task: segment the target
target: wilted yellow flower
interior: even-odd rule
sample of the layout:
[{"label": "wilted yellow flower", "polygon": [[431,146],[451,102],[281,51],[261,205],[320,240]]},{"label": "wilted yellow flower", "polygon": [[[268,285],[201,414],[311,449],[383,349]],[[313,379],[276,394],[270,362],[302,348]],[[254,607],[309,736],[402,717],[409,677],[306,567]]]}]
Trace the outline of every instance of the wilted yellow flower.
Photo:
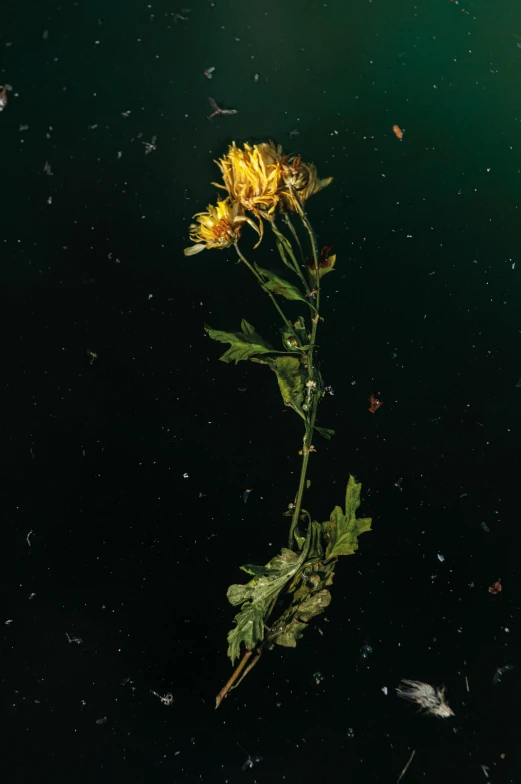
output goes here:
[{"label": "wilted yellow flower", "polygon": [[270,141],[251,146],[246,142],[242,150],[233,143],[224,157],[216,162],[222,172],[224,184],[212,183],[228,192],[232,202],[239,202],[244,209],[253,212],[259,222],[259,244],[262,238],[263,230],[262,219],[274,220],[277,207],[280,211],[297,210],[296,199],[301,206],[309,197],[328,185],[333,178],[319,180],[314,164],[304,164],[299,155],[283,155],[281,146]]},{"label": "wilted yellow flower", "polygon": [[280,190],[282,183],[279,161],[271,154],[271,150],[267,144],[251,146],[246,142],[243,149],[238,148],[234,142],[229,148],[228,152],[223,158],[216,162],[222,173],[224,184],[212,183],[218,187],[225,189],[228,193],[233,203],[238,202],[242,208],[252,212],[258,220],[259,244],[262,238],[263,230],[262,218],[273,219],[276,208],[280,200]]},{"label": "wilted yellow flower", "polygon": [[247,222],[258,232],[257,225],[243,214],[239,203],[230,204],[230,198],[219,201],[216,206],[208,205],[206,212],[197,213],[193,216],[198,222],[191,224],[189,232],[191,241],[197,244],[184,249],[184,255],[189,256],[194,255],[205,249],[223,249],[229,247],[238,241],[242,224]]}]

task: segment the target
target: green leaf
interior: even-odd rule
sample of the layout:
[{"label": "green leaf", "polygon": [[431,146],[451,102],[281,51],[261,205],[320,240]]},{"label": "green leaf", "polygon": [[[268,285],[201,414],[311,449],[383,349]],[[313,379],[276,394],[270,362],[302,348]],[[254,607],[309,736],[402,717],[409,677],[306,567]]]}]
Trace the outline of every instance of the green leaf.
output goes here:
[{"label": "green leaf", "polygon": [[[297,640],[300,639],[312,618],[323,613],[331,601],[331,595],[329,590],[323,586],[327,583],[321,580],[319,589],[313,586],[310,588],[305,586],[295,594],[295,601],[285,614],[272,627],[278,630],[273,639],[275,643],[284,647],[296,647]],[[317,575],[317,581],[321,579]],[[331,584],[332,580],[327,584]]]},{"label": "green leaf", "polygon": [[[274,221],[270,221],[270,225],[277,238],[277,247],[284,263],[295,273],[298,269],[298,263],[296,260],[290,240],[281,232],[278,229]],[[300,248],[298,237],[294,232],[294,228],[286,221],[290,227]],[[290,263],[287,258],[286,253],[289,255],[293,263]]]},{"label": "green leaf", "polygon": [[297,530],[295,530],[294,535],[295,540],[297,544],[298,549],[301,550],[305,542],[305,537],[299,534]]},{"label": "green leaf", "polygon": [[335,265],[336,261],[336,254],[327,257],[327,263],[323,266],[319,267],[319,277],[320,279],[325,275],[334,270]]},{"label": "green leaf", "polygon": [[330,440],[335,433],[335,431],[331,429],[315,426],[314,429],[321,435],[328,440]]},{"label": "green leaf", "polygon": [[358,536],[371,529],[372,518],[356,518],[356,511],[360,505],[361,484],[355,481],[354,477],[350,475],[346,492],[345,513],[337,505],[331,514],[330,521],[322,524],[324,534],[329,541],[326,550],[326,558],[331,559],[341,555],[352,555],[358,548]]},{"label": "green leaf", "polygon": [[[336,261],[336,254],[332,254],[334,255],[329,256],[326,260],[321,262],[321,266],[318,267],[318,277],[320,281],[325,275],[334,270],[335,265]],[[312,266],[311,268],[307,268],[309,284],[315,287],[316,283],[315,272],[315,268]]]},{"label": "green leaf", "polygon": [[331,593],[326,589],[324,589],[315,593],[311,593],[298,605],[298,616],[307,623],[315,616],[322,613],[326,607],[331,603]]},{"label": "green leaf", "polygon": [[247,650],[253,650],[258,643],[263,640],[264,632],[264,619],[270,603],[258,602],[258,603],[247,605],[240,613],[236,615],[234,620],[237,625],[227,634],[228,647],[227,654],[231,661],[232,665],[240,655],[241,642]]},{"label": "green leaf", "polygon": [[213,329],[206,325],[205,330],[213,340],[223,343],[230,343],[230,348],[220,357],[220,361],[227,362],[235,361],[236,365],[240,360],[247,360],[256,355],[274,352],[274,350],[269,343],[256,333],[253,326],[243,319],[241,323],[242,332],[227,332]]},{"label": "green leaf", "polygon": [[302,408],[302,404],[305,396],[305,383],[307,376],[301,357],[291,356],[286,355],[273,358],[267,358],[260,360],[254,360],[269,365],[272,370],[276,373],[280,391],[285,405],[291,407],[305,419],[305,415]]},{"label": "green leaf", "polygon": [[288,259],[286,255],[285,249],[285,245],[278,238],[277,243],[277,248],[284,264],[295,273],[295,269],[292,264]]},{"label": "green leaf", "polygon": [[268,270],[262,268],[255,264],[256,271],[266,280],[263,284],[264,289],[273,293],[284,297],[289,300],[299,300],[310,304],[302,294],[297,287]]},{"label": "green leaf", "polygon": [[264,624],[267,613],[272,602],[295,574],[304,562],[307,556],[307,546],[300,555],[286,548],[282,549],[280,555],[275,556],[265,567],[259,567],[248,565],[240,568],[250,573],[256,572],[254,578],[248,583],[244,585],[235,584],[230,586],[227,592],[228,599],[233,606],[242,604],[241,611],[235,618],[236,626],[228,633],[228,655],[233,664],[240,654],[240,647],[242,643],[247,650],[251,650],[264,639]]},{"label": "green leaf", "polygon": [[305,622],[301,622],[294,620],[292,623],[287,625],[282,632],[277,635],[274,639],[275,643],[281,646],[295,648],[298,640],[303,636],[303,632],[307,625]]}]

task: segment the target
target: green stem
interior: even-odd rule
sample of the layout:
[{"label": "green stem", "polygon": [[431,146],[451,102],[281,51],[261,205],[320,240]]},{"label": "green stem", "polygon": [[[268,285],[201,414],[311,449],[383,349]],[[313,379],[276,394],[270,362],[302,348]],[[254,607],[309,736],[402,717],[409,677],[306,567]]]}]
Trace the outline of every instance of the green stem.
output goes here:
[{"label": "green stem", "polygon": [[264,282],[262,278],[255,268],[249,263],[240,250],[236,242],[234,245],[238,255],[241,260],[251,271],[265,292],[267,293],[276,309],[283,320],[286,326],[294,336],[298,339],[292,324],[289,321],[280,307],[273,294],[264,287]]},{"label": "green stem", "polygon": [[[293,270],[301,280],[307,295],[310,295],[310,288],[302,272],[293,252],[290,241],[279,230],[274,221],[272,221],[271,226],[273,231],[284,248],[290,257],[293,265]],[[293,231],[294,227],[290,224]]]},{"label": "green stem", "polygon": [[[299,519],[305,485],[310,452],[312,445],[312,439],[320,394],[318,386],[314,390],[311,409],[306,411],[306,429],[303,441],[303,457],[298,490],[289,533],[289,548],[293,548],[293,538]],[[295,205],[301,219],[308,232],[312,249],[314,264],[316,300],[316,313],[312,320],[312,325],[310,345],[307,355],[308,380],[316,381],[313,362],[316,345],[316,337],[319,318],[320,296],[320,280],[318,270],[318,249],[313,229],[296,195],[293,194]]]},{"label": "green stem", "polygon": [[302,263],[305,264],[305,259],[301,243],[295,228],[288,213],[284,213],[283,217],[285,222],[289,227],[292,234],[299,249],[300,254]]}]

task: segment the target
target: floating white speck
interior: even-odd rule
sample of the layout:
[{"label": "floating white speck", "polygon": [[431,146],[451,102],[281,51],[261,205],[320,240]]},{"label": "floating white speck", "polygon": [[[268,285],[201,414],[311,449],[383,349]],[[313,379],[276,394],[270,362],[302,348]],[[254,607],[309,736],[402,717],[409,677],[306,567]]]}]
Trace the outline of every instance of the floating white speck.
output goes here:
[{"label": "floating white speck", "polygon": [[186,472],[184,473],[183,474],[183,478],[189,478],[189,474]]},{"label": "floating white speck", "polygon": [[383,688],[382,686],[382,691],[387,697],[388,693],[388,687],[384,686]]},{"label": "floating white speck", "polygon": [[437,553],[439,554],[437,556],[440,562],[444,562],[445,561],[445,557],[441,554]]}]

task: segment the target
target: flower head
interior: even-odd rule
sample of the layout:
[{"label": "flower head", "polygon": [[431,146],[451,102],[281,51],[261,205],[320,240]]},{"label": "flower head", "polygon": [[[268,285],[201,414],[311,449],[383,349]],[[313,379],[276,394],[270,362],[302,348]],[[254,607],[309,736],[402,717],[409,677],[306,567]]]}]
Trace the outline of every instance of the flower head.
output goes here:
[{"label": "flower head", "polygon": [[259,228],[262,238],[262,219],[274,220],[277,208],[281,211],[296,211],[311,196],[330,184],[332,178],[319,179],[315,165],[303,163],[300,155],[284,155],[281,145],[276,145],[271,141],[251,146],[246,142],[241,150],[234,142],[230,147],[227,154],[217,162],[223,176],[224,184],[214,183],[217,187],[225,189],[233,201],[239,201],[244,209],[253,212],[259,221]]},{"label": "flower head", "polygon": [[307,164],[303,162],[300,155],[286,155],[281,160],[281,169],[286,189],[289,193],[289,198],[284,194],[283,204],[286,209],[297,211],[298,209],[296,202],[301,206],[311,197],[330,184],[333,178],[331,177],[319,179],[316,167],[313,163]]},{"label": "flower head", "polygon": [[[261,242],[263,235],[263,220],[274,221],[278,212],[299,211],[307,199],[329,184],[333,178],[319,179],[314,164],[303,164],[300,155],[283,155],[282,147],[270,141],[251,146],[246,142],[241,149],[233,141],[225,156],[216,162],[221,171],[224,183],[211,183],[217,187],[227,191],[228,196],[215,207],[209,206],[207,211],[193,216],[199,222],[190,226],[190,238],[196,244],[185,250],[185,255],[193,255],[206,248],[226,248],[238,241],[242,223],[247,222],[258,232],[259,239],[255,247]],[[244,215],[248,211],[256,218],[256,222]]]},{"label": "flower head", "polygon": [[228,198],[217,202],[216,206],[208,205],[206,212],[197,213],[193,217],[198,221],[190,225],[190,240],[196,244],[185,249],[183,253],[187,256],[195,255],[205,249],[223,249],[229,247],[238,241],[242,224],[247,221],[257,230],[256,225],[248,218],[241,213],[241,208],[239,203],[232,204]]},{"label": "flower head", "polygon": [[230,146],[227,154],[216,162],[222,173],[224,184],[212,183],[218,187],[225,189],[233,202],[238,202],[244,210],[252,212],[258,220],[259,242],[261,241],[263,233],[262,219],[274,219],[275,211],[280,201],[281,195],[280,191],[283,184],[277,151],[272,142],[251,146],[245,142],[243,149],[237,147],[234,141]]}]

